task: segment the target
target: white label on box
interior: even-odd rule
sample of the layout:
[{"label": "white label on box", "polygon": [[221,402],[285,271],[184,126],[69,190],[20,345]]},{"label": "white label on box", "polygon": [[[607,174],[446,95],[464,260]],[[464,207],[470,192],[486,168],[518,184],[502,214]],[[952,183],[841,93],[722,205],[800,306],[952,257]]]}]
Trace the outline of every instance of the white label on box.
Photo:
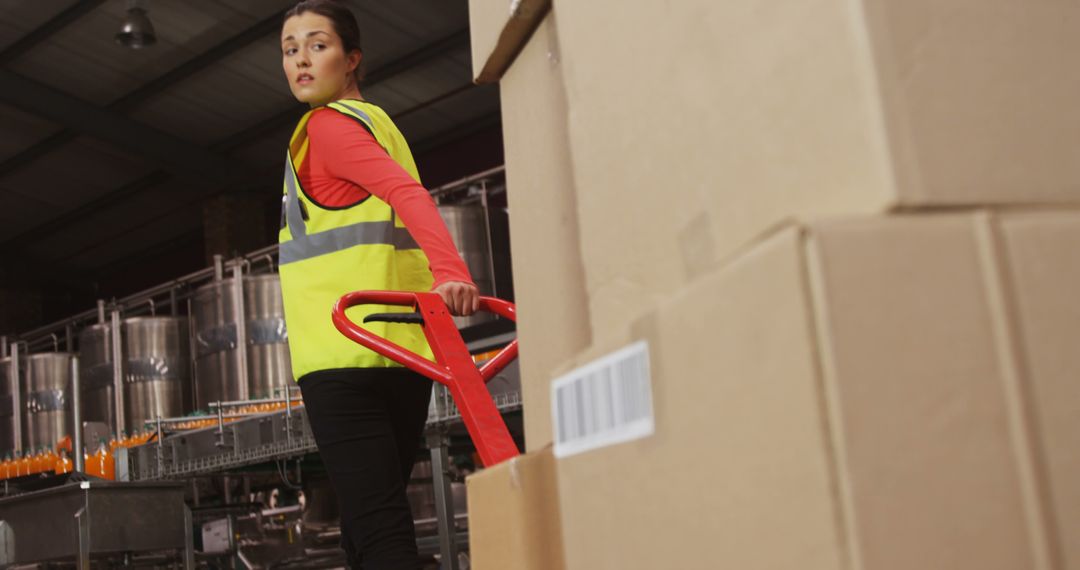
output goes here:
[{"label": "white label on box", "polygon": [[654,433],[654,425],[648,343],[642,341],[603,357],[554,380],[552,384],[552,410],[555,433],[554,455],[561,458],[599,448],[646,437]]}]

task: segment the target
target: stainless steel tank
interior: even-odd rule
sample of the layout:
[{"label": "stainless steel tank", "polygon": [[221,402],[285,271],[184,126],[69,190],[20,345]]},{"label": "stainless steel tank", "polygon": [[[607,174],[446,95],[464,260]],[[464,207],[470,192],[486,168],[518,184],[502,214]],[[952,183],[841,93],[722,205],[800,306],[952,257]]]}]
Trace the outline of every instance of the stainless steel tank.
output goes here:
[{"label": "stainless steel tank", "polygon": [[9,375],[11,367],[11,357],[0,360],[0,454],[15,450],[15,416],[13,410],[13,389],[15,385],[10,380]]},{"label": "stainless steel tank", "polygon": [[34,353],[27,357],[22,382],[25,414],[24,427],[24,449],[36,449],[42,447],[53,448],[60,439],[71,434],[70,383],[72,353]]},{"label": "stainless steel tank", "polygon": [[245,279],[245,312],[247,316],[249,398],[265,398],[284,395],[283,389],[293,385],[280,281],[277,275],[264,275]]},{"label": "stainless steel tank", "polygon": [[174,417],[183,415],[192,410],[193,401],[191,385],[189,341],[186,320],[181,318],[160,316],[150,316],[125,319],[122,324],[125,422],[129,430],[141,429],[146,421],[159,417]]},{"label": "stainless steel tank", "polygon": [[[488,226],[484,208],[479,205],[439,205],[438,209],[473,279],[480,291],[481,295],[492,295],[494,291],[493,283],[491,250],[489,246]],[[490,313],[481,313],[468,317],[456,317],[455,322],[460,329],[485,322],[494,318]]]},{"label": "stainless steel tank", "polygon": [[249,382],[242,385],[239,379],[237,360],[237,330],[234,314],[233,279],[226,279],[205,285],[196,291],[192,305],[196,360],[195,366],[196,406],[205,409],[210,402],[272,397],[291,384],[292,379],[279,277],[275,274],[244,277],[244,303],[247,338],[247,363]]},{"label": "stainless steel tank", "polygon": [[80,381],[82,396],[82,421],[87,422],[100,422],[113,427],[115,415],[115,400],[113,396],[113,367],[111,327],[107,324],[97,324],[84,329],[79,333]]}]

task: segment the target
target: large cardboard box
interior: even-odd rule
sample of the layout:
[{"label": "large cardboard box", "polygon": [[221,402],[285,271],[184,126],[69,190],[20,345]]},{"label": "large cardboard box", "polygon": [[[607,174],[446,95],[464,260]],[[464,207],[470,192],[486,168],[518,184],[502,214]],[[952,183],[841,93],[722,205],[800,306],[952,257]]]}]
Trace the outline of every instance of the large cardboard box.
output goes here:
[{"label": "large cardboard box", "polygon": [[[1077,569],[1080,474],[1075,452],[1080,425],[1079,362],[1073,341],[1080,336],[1080,314],[1074,298],[1080,287],[1080,211],[1031,213],[958,213],[852,217],[782,229],[704,275],[629,328],[629,337],[649,341],[656,431],[652,437],[559,459],[558,474],[567,563],[570,569],[722,568],[757,569],[972,570]],[[583,363],[605,351],[599,346],[577,361]]]},{"label": "large cardboard box", "polygon": [[1036,435],[1033,444],[1044,459],[1037,474],[1045,483],[1043,499],[1049,507],[1047,526],[1056,530],[1061,539],[1055,550],[1059,569],[1080,570],[1080,380],[1080,351],[1076,348],[1080,330],[1080,214],[1070,212],[1008,215],[1001,222],[999,232],[1007,254],[1006,291],[1014,293],[1014,301],[1008,308],[1017,330],[1019,358],[1014,366],[1031,380],[1022,386],[1022,396],[1027,404],[1031,432]]},{"label": "large cardboard box", "polygon": [[498,81],[510,66],[542,19],[550,10],[552,0],[469,0],[470,29],[472,58],[474,78],[477,83],[489,83]]},{"label": "large cardboard box", "polygon": [[581,238],[594,334],[599,339],[625,325],[766,229],[783,220],[952,206],[1003,204],[1054,204],[1080,201],[1080,75],[1080,6],[1077,2],[1012,0],[760,0],[645,2],[555,0],[553,10],[559,29]]},{"label": "large cardboard box", "polygon": [[478,570],[561,570],[564,565],[554,459],[549,447],[543,450],[523,455],[479,472],[466,479],[468,495],[471,567]]},{"label": "large cardboard box", "polygon": [[553,17],[548,16],[521,53],[517,62],[507,73],[500,85],[506,161],[513,269],[519,318],[518,323],[526,446],[531,451],[551,444],[550,411],[548,404],[548,386],[553,368],[565,362],[592,343],[578,234],[573,177],[565,122],[550,119],[566,115],[566,106]]}]

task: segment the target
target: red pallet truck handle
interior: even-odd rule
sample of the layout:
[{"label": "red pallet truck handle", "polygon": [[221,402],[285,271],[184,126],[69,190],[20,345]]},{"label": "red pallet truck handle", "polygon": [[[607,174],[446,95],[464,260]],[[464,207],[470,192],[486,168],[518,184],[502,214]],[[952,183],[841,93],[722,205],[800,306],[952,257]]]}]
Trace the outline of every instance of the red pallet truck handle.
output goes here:
[{"label": "red pallet truck handle", "polygon": [[[515,339],[479,369],[470,355],[449,311],[439,294],[433,293],[386,291],[357,291],[346,294],[337,301],[332,312],[333,324],[343,335],[367,348],[448,387],[484,465],[490,466],[520,454],[485,384],[517,357],[519,344]],[[414,307],[418,314],[395,314],[379,315],[381,321],[420,323],[435,357],[434,362],[363,328],[345,315],[349,307],[370,304]],[[480,296],[480,308],[516,322],[516,310],[513,304],[496,298]]]}]

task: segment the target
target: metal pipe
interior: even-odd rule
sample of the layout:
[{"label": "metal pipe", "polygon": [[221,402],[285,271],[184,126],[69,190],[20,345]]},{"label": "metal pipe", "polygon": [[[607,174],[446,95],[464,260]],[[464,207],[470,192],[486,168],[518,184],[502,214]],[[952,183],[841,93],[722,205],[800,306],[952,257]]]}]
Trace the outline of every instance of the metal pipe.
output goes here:
[{"label": "metal pipe", "polygon": [[98,317],[97,324],[105,324],[105,302],[102,298],[97,301],[97,313]]},{"label": "metal pipe", "polygon": [[213,273],[215,281],[221,281],[224,277],[224,269],[223,256],[219,254],[215,254],[213,257]]},{"label": "metal pipe", "polygon": [[20,381],[20,363],[19,346],[20,342],[15,342],[10,345],[11,363],[9,370],[9,381],[12,387],[12,400],[14,424],[14,450],[17,454],[23,450],[22,440],[23,439],[22,426],[23,417],[22,410],[22,396],[23,388]]},{"label": "metal pipe", "polygon": [[456,190],[458,190],[478,180],[490,177],[494,175],[505,171],[505,165],[503,165],[453,181],[430,191],[430,193],[433,197]]},{"label": "metal pipe", "polygon": [[170,312],[171,316],[176,317],[178,314],[177,302],[176,287],[170,289]]},{"label": "metal pipe", "polygon": [[458,570],[458,566],[454,507],[449,476],[448,438],[445,432],[441,430],[435,430],[428,433],[426,437],[431,456],[437,522],[441,557],[447,570]]},{"label": "metal pipe", "polygon": [[216,441],[218,447],[224,447],[224,419],[223,408],[218,407],[217,421],[218,425],[217,432],[217,443]]},{"label": "metal pipe", "polygon": [[[184,417],[160,418],[153,420],[163,425],[168,424],[173,424],[197,421],[204,421],[208,419],[216,419],[208,416],[186,416]],[[221,422],[225,423],[224,420],[231,419],[247,418],[257,414],[249,413],[226,413],[220,412],[218,415]]]},{"label": "metal pipe", "polygon": [[78,472],[85,472],[85,460],[82,452],[84,435],[82,421],[82,397],[81,380],[79,374],[79,360],[77,356],[73,356],[71,360],[71,385],[73,416],[73,434],[72,434],[74,470]]},{"label": "metal pipe", "polygon": [[239,394],[245,398],[250,397],[249,390],[250,383],[248,375],[247,346],[247,321],[245,307],[243,265],[242,260],[238,260],[233,266],[233,316],[235,321],[237,338],[235,355],[237,368],[237,376],[240,388]]},{"label": "metal pipe", "polygon": [[192,374],[190,385],[190,395],[193,409],[197,404],[198,400],[198,370],[196,365],[197,361],[197,341],[195,329],[194,316],[192,309],[192,299],[189,297],[186,302],[187,304],[187,329],[189,337],[189,363]]},{"label": "metal pipe", "polygon": [[289,398],[268,398],[266,399],[252,399],[229,401],[211,402],[207,404],[210,409],[215,409],[221,407],[227,408],[230,407],[237,407],[246,405],[270,403],[288,402]]},{"label": "metal pipe", "polygon": [[115,433],[123,433],[126,429],[123,390],[123,363],[120,312],[117,308],[111,312],[111,327],[113,370],[114,403],[115,409],[115,424],[113,428]]},{"label": "metal pipe", "polygon": [[286,402],[285,413],[284,428],[286,432],[286,440],[288,444],[292,444],[292,415],[291,392],[290,387],[286,385],[285,390],[285,404]]},{"label": "metal pipe", "polygon": [[53,345],[53,352],[59,352],[58,343],[58,335],[54,333],[50,333],[49,337],[51,337]]},{"label": "metal pipe", "polygon": [[493,235],[491,227],[487,183],[483,180],[481,183],[481,201],[484,218],[486,238],[486,242],[491,283],[491,295],[498,298],[495,263],[495,258],[493,248]]},{"label": "metal pipe", "polygon": [[65,345],[66,351],[73,353],[75,352],[74,348],[73,333],[73,327],[70,323],[65,326]]}]

